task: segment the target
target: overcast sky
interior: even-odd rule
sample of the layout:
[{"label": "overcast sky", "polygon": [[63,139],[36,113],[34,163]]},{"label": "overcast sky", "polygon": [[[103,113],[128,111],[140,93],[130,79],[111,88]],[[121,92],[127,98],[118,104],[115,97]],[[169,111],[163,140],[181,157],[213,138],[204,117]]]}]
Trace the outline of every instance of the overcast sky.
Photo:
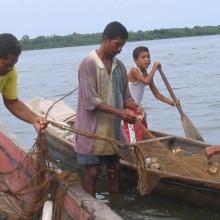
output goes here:
[{"label": "overcast sky", "polygon": [[0,33],[7,32],[16,35],[19,39],[24,35],[28,35],[32,38],[42,35],[47,36],[54,35],[66,35],[74,32],[81,33],[87,33],[102,32],[107,23],[116,20],[122,22],[128,30],[136,31],[139,30],[150,30],[163,28],[180,27],[188,27],[210,25],[220,25],[220,0],[172,0],[98,0],[6,0],[1,0],[0,6],[1,10],[0,29]]}]

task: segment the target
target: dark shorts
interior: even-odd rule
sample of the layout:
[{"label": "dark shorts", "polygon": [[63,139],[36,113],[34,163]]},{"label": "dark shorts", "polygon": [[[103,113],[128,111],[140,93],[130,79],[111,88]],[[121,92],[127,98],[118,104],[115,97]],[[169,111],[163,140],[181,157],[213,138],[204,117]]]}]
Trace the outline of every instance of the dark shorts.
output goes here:
[{"label": "dark shorts", "polygon": [[77,163],[81,165],[100,165],[108,163],[110,163],[114,162],[118,160],[118,156],[116,155],[89,155],[81,154],[77,154]]}]

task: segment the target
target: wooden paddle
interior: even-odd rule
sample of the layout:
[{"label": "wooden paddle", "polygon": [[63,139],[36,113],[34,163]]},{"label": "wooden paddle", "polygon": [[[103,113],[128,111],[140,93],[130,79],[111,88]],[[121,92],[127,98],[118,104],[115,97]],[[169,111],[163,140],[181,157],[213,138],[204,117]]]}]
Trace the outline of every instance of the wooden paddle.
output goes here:
[{"label": "wooden paddle", "polygon": [[[176,106],[181,116],[181,118],[182,126],[183,126],[186,137],[197,140],[202,141],[204,141],[203,137],[201,135],[192,122],[189,118],[183,111],[181,106],[179,105]],[[166,77],[161,68],[160,67],[159,71],[164,82],[172,98],[175,103],[177,102],[177,99]]]}]

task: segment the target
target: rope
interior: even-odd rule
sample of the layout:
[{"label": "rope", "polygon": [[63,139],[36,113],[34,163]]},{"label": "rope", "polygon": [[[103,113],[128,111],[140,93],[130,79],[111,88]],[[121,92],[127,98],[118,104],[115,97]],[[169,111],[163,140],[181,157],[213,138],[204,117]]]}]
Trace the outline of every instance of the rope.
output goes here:
[{"label": "rope", "polygon": [[[17,170],[21,170],[25,169],[24,163],[30,157],[34,154],[36,158],[38,172],[24,185],[19,189],[12,191],[7,184],[4,179],[0,183],[0,196],[4,196],[7,205],[10,211],[6,213],[10,215],[13,214],[19,216],[19,220],[28,220],[30,219],[37,220],[40,218],[43,206],[48,197],[49,194],[52,194],[52,198],[54,201],[54,207],[53,220],[60,220],[63,204],[64,199],[67,190],[70,185],[74,184],[79,181],[78,175],[73,173],[68,172],[56,173],[56,168],[54,164],[58,165],[49,154],[45,141],[45,137],[40,133],[37,138],[34,144],[30,150],[25,157],[17,167],[10,171],[0,172],[0,174],[9,175]],[[34,194],[33,200],[29,207],[24,209],[20,206],[19,202],[23,201],[22,197],[29,194]],[[46,117],[54,105],[59,101],[65,97],[71,94],[79,88],[76,88],[55,102],[48,110],[46,114]],[[61,183],[64,187],[59,187]],[[13,198],[9,202],[9,197]],[[12,203],[13,200],[15,204]]]},{"label": "rope", "polygon": [[60,101],[66,97],[70,95],[79,89],[78,88],[77,86],[76,88],[71,91],[60,98],[51,105],[47,111],[45,115],[45,118],[46,120],[50,111],[54,106],[56,104]]}]

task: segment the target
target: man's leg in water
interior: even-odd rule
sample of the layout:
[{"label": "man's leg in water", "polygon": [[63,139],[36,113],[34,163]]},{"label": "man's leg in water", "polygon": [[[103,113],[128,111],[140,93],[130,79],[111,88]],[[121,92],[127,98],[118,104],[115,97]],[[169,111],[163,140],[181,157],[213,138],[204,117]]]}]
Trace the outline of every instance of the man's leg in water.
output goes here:
[{"label": "man's leg in water", "polygon": [[108,176],[109,184],[109,190],[110,194],[112,192],[118,192],[120,188],[120,166],[118,158],[117,160],[109,162],[106,163],[106,167]]},{"label": "man's leg in water", "polygon": [[100,168],[99,165],[85,165],[84,177],[83,186],[86,191],[95,197],[96,189],[96,184],[98,176],[100,172]]}]

